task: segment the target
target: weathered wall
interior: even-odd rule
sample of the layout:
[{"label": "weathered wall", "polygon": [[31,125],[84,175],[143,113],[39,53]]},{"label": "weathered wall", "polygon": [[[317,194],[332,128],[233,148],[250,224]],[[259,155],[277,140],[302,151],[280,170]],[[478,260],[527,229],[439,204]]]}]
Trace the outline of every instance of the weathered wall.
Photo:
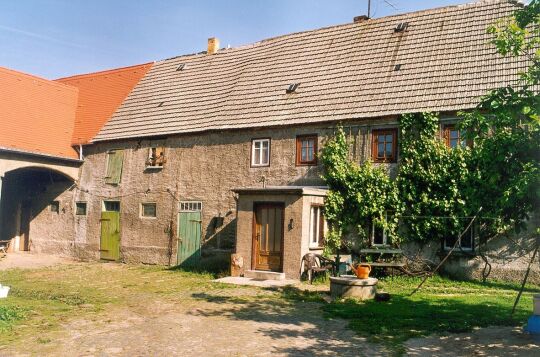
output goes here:
[{"label": "weathered wall", "polygon": [[[166,229],[171,223],[175,233],[178,208],[178,201],[203,201],[202,233],[205,249],[233,250],[236,233],[236,199],[232,188],[263,186],[260,178],[264,177],[268,186],[291,185],[321,185],[321,166],[295,166],[296,136],[317,133],[319,140],[319,149],[323,146],[326,138],[335,132],[335,124],[321,124],[314,126],[302,126],[255,130],[229,131],[168,137],[163,139],[104,142],[88,147],[81,175],[80,186],[83,191],[78,191],[76,200],[89,201],[89,213],[86,219],[88,226],[85,237],[77,236],[78,246],[82,249],[81,254],[88,256],[99,249],[99,221],[102,199],[121,200],[121,252],[123,261],[162,264],[175,263],[177,241],[171,239]],[[370,128],[396,126],[395,121],[389,124],[387,119],[365,123],[360,127],[354,123],[348,123],[345,129],[353,145],[351,157],[359,161],[370,155]],[[116,186],[104,183],[107,151],[112,149],[124,149],[124,163],[121,183]],[[250,168],[251,140],[256,138],[271,138],[270,167]],[[165,146],[167,161],[163,169],[145,171],[145,160],[152,145]],[[139,218],[140,202],[157,202],[157,219],[150,221]],[[216,226],[215,222],[220,222],[223,217],[222,225]],[[392,169],[396,165],[387,165]]]}]

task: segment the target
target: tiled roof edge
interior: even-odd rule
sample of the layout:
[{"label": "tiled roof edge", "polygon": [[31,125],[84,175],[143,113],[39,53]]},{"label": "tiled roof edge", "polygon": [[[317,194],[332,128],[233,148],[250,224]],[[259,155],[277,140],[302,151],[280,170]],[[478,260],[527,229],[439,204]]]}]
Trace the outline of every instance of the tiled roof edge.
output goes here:
[{"label": "tiled roof edge", "polygon": [[106,75],[135,69],[153,65],[155,61],[145,63],[123,67],[116,68],[93,72],[64,77],[54,79],[54,81],[58,81],[76,79],[87,77],[91,77],[95,76]]}]

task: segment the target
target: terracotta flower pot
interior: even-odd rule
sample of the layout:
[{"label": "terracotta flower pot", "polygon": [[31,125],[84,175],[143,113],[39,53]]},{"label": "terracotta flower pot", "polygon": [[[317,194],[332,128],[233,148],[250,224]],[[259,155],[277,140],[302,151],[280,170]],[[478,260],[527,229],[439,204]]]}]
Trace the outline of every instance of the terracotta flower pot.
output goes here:
[{"label": "terracotta flower pot", "polygon": [[369,275],[371,271],[371,266],[367,264],[359,264],[355,269],[355,267],[351,265],[351,267],[357,278],[361,279],[365,279],[369,278]]}]

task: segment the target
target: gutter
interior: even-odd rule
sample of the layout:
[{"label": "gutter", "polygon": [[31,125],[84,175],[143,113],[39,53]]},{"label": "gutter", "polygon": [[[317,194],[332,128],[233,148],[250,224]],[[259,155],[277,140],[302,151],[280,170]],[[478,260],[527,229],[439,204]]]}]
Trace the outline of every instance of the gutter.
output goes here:
[{"label": "gutter", "polygon": [[6,152],[19,154],[37,157],[69,162],[76,163],[83,163],[83,160],[60,156],[56,156],[52,154],[49,154],[31,151],[26,150],[0,146],[0,152]]}]

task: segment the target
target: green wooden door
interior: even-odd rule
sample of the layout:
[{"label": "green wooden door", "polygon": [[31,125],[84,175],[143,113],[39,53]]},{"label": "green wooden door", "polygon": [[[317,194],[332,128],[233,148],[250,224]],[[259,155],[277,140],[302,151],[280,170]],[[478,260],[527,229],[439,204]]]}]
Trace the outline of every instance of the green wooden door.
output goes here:
[{"label": "green wooden door", "polygon": [[114,261],[119,260],[120,232],[120,212],[114,211],[105,211],[101,213],[101,228],[100,251],[100,258],[104,260],[109,260]]},{"label": "green wooden door", "polygon": [[201,212],[180,212],[178,218],[178,248],[177,261],[178,265],[188,266],[196,264],[199,261],[201,253]]}]

